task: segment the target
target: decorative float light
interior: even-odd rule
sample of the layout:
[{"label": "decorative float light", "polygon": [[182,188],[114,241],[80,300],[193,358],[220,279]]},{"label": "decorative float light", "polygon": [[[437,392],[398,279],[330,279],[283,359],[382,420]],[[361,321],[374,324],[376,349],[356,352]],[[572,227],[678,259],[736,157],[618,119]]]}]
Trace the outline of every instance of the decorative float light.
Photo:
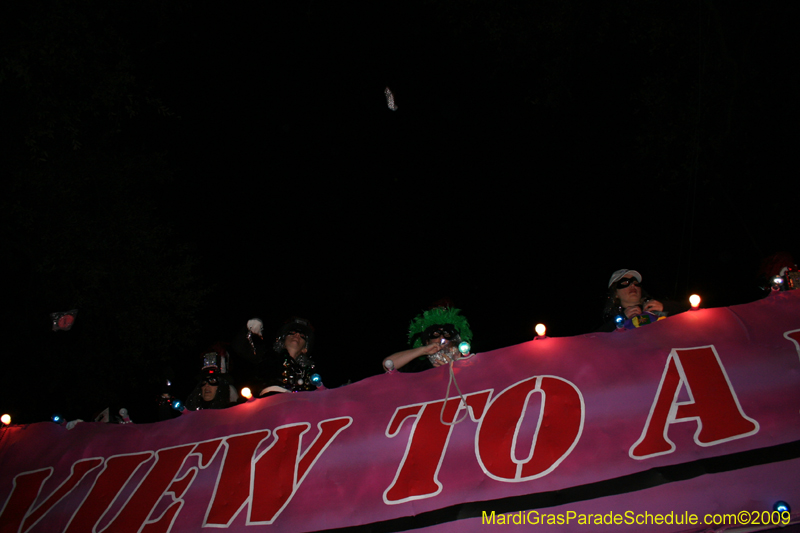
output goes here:
[{"label": "decorative float light", "polygon": [[542,323],[538,323],[534,328],[537,335],[538,336],[534,339],[542,339],[547,337],[545,335],[546,331],[546,326]]},{"label": "decorative float light", "polygon": [[696,294],[692,294],[689,298],[689,300],[692,310],[697,310],[701,301],[701,300],[700,296]]},{"label": "decorative float light", "polygon": [[248,387],[243,387],[240,392],[241,396],[247,399],[248,400],[252,399],[253,395],[251,389]]},{"label": "decorative float light", "polygon": [[773,509],[774,511],[783,512],[791,512],[791,509],[788,503],[784,501],[778,501],[773,505]]},{"label": "decorative float light", "polygon": [[51,421],[57,424],[62,424],[64,421],[63,417],[61,415],[57,414],[53,414],[51,417]]},{"label": "decorative float light", "polygon": [[459,352],[463,355],[468,355],[470,352],[471,347],[470,343],[466,341],[462,341],[458,346]]},{"label": "decorative float light", "polygon": [[383,364],[383,365],[387,372],[391,372],[395,369],[393,361],[390,359],[386,359]]},{"label": "decorative float light", "polygon": [[177,411],[181,412],[185,410],[185,405],[184,407],[183,403],[179,400],[176,399],[171,402],[171,407]]},{"label": "decorative float light", "polygon": [[0,422],[4,425],[10,425],[11,423],[11,418],[9,414],[3,414],[0,418]]},{"label": "decorative float light", "polygon": [[324,385],[321,379],[321,376],[317,373],[313,373],[310,377],[311,382],[319,389],[325,389]]}]

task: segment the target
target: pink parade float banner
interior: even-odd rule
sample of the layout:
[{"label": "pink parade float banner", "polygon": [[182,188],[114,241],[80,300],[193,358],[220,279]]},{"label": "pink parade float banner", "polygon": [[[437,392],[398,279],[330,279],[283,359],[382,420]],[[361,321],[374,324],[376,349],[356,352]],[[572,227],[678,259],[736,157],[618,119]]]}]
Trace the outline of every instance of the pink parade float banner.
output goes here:
[{"label": "pink parade float banner", "polygon": [[[357,531],[393,531],[422,528],[432,531],[466,531],[506,524],[524,524],[559,531],[700,531],[743,528],[766,529],[796,522],[800,505],[800,291],[776,293],[748,305],[690,311],[635,330],[536,340],[470,357],[452,365],[455,382],[446,397],[451,368],[442,367],[417,374],[389,373],[334,390],[277,395],[218,411],[186,412],[177,419],[153,424],[80,423],[70,430],[50,422],[0,428],[0,532],[113,532],[284,531],[300,532],[346,528]],[[791,505],[791,512],[771,512],[780,499]],[[377,366],[386,354],[374,353]]]}]

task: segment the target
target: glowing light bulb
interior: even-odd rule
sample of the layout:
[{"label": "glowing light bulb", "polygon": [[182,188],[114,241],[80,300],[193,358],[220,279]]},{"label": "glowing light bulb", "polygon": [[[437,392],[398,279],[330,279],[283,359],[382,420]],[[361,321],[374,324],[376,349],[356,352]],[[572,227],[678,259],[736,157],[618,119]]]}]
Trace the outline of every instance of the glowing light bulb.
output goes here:
[{"label": "glowing light bulb", "polygon": [[4,415],[0,416],[0,422],[5,425],[10,425],[11,423],[11,418],[9,414],[2,414]]},{"label": "glowing light bulb", "polygon": [[180,412],[184,410],[185,408],[182,402],[181,401],[176,399],[177,400],[173,400],[172,404],[172,408]]},{"label": "glowing light bulb", "polygon": [[543,323],[538,323],[535,327],[534,329],[538,336],[545,336],[546,331],[546,327]]},{"label": "glowing light bulb", "polygon": [[462,355],[466,355],[470,352],[471,346],[468,342],[464,341],[463,341],[459,344],[458,348],[460,352]]},{"label": "glowing light bulb", "polygon": [[696,294],[692,294],[689,298],[690,303],[692,307],[692,309],[697,309],[701,301],[701,300],[700,296]]},{"label": "glowing light bulb", "polygon": [[315,386],[319,386],[322,384],[321,377],[319,374],[315,373],[310,376],[311,381]]},{"label": "glowing light bulb", "polygon": [[387,371],[392,371],[394,368],[394,364],[392,360],[390,359],[386,359],[383,364]]},{"label": "glowing light bulb", "polygon": [[253,397],[253,395],[251,389],[247,387],[245,387],[241,389],[241,396],[249,400]]},{"label": "glowing light bulb", "polygon": [[791,512],[791,509],[787,502],[783,501],[778,501],[773,505],[773,509],[774,511],[783,512]]},{"label": "glowing light bulb", "polygon": [[51,416],[51,421],[57,424],[61,424],[63,422],[63,418],[59,415],[57,414],[55,414]]}]

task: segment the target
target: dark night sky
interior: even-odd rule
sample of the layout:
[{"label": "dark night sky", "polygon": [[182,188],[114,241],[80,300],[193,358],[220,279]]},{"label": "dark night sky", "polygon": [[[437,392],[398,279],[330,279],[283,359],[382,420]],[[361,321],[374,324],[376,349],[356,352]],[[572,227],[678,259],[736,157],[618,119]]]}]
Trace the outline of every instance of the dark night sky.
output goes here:
[{"label": "dark night sky", "polygon": [[[130,143],[163,152],[175,177],[173,186],[148,191],[160,221],[174,230],[170,243],[188,244],[203,286],[211,290],[203,302],[198,335],[175,359],[176,367],[199,368],[199,354],[214,341],[225,341],[251,316],[263,317],[268,332],[292,314],[310,318],[319,334],[315,357],[326,381],[333,385],[378,373],[381,358],[404,348],[408,321],[435,301],[448,296],[470,320],[478,353],[530,340],[535,322],[544,322],[552,336],[578,335],[597,327],[608,276],[618,268],[638,268],[651,295],[683,300],[696,290],[710,307],[744,303],[762,296],[755,282],[760,260],[783,249],[798,255],[791,155],[796,148],[798,74],[794,30],[796,8],[755,6],[747,3],[688,3],[667,7],[627,2],[595,3],[435,2],[337,6],[311,0],[245,10],[208,3],[189,3],[165,14],[149,4],[121,25],[132,39],[131,52],[137,73],[175,115],[170,120],[134,123],[125,133]],[[393,90],[399,110],[388,110],[383,90]]]}]

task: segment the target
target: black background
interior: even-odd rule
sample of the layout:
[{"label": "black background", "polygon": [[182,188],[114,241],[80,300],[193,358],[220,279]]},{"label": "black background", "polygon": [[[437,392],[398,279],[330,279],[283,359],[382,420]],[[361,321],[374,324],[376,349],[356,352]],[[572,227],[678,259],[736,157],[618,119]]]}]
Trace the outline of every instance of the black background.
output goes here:
[{"label": "black background", "polygon": [[[579,335],[597,328],[609,275],[618,268],[638,269],[651,295],[683,301],[697,291],[707,307],[734,305],[764,296],[756,284],[761,261],[779,251],[798,253],[795,203],[798,75],[794,7],[736,2],[457,2],[443,1],[336,5],[311,1],[248,7],[205,2],[92,2],[2,7],[3,174],[10,178],[2,202],[6,281],[3,315],[6,381],[0,406],[17,424],[45,420],[54,412],[85,420],[106,406],[128,406],[134,421],[152,421],[159,384],[170,375],[177,396],[187,393],[205,350],[216,341],[226,342],[252,316],[263,318],[268,335],[292,314],[310,319],[318,332],[314,356],[328,387],[380,373],[380,359],[405,347],[408,321],[440,298],[449,298],[468,318],[475,334],[473,349],[480,352],[531,340],[535,323],[544,322],[551,336]],[[71,332],[52,332],[48,314],[78,308],[80,314]],[[385,87],[393,91],[398,110],[387,108]]]}]

